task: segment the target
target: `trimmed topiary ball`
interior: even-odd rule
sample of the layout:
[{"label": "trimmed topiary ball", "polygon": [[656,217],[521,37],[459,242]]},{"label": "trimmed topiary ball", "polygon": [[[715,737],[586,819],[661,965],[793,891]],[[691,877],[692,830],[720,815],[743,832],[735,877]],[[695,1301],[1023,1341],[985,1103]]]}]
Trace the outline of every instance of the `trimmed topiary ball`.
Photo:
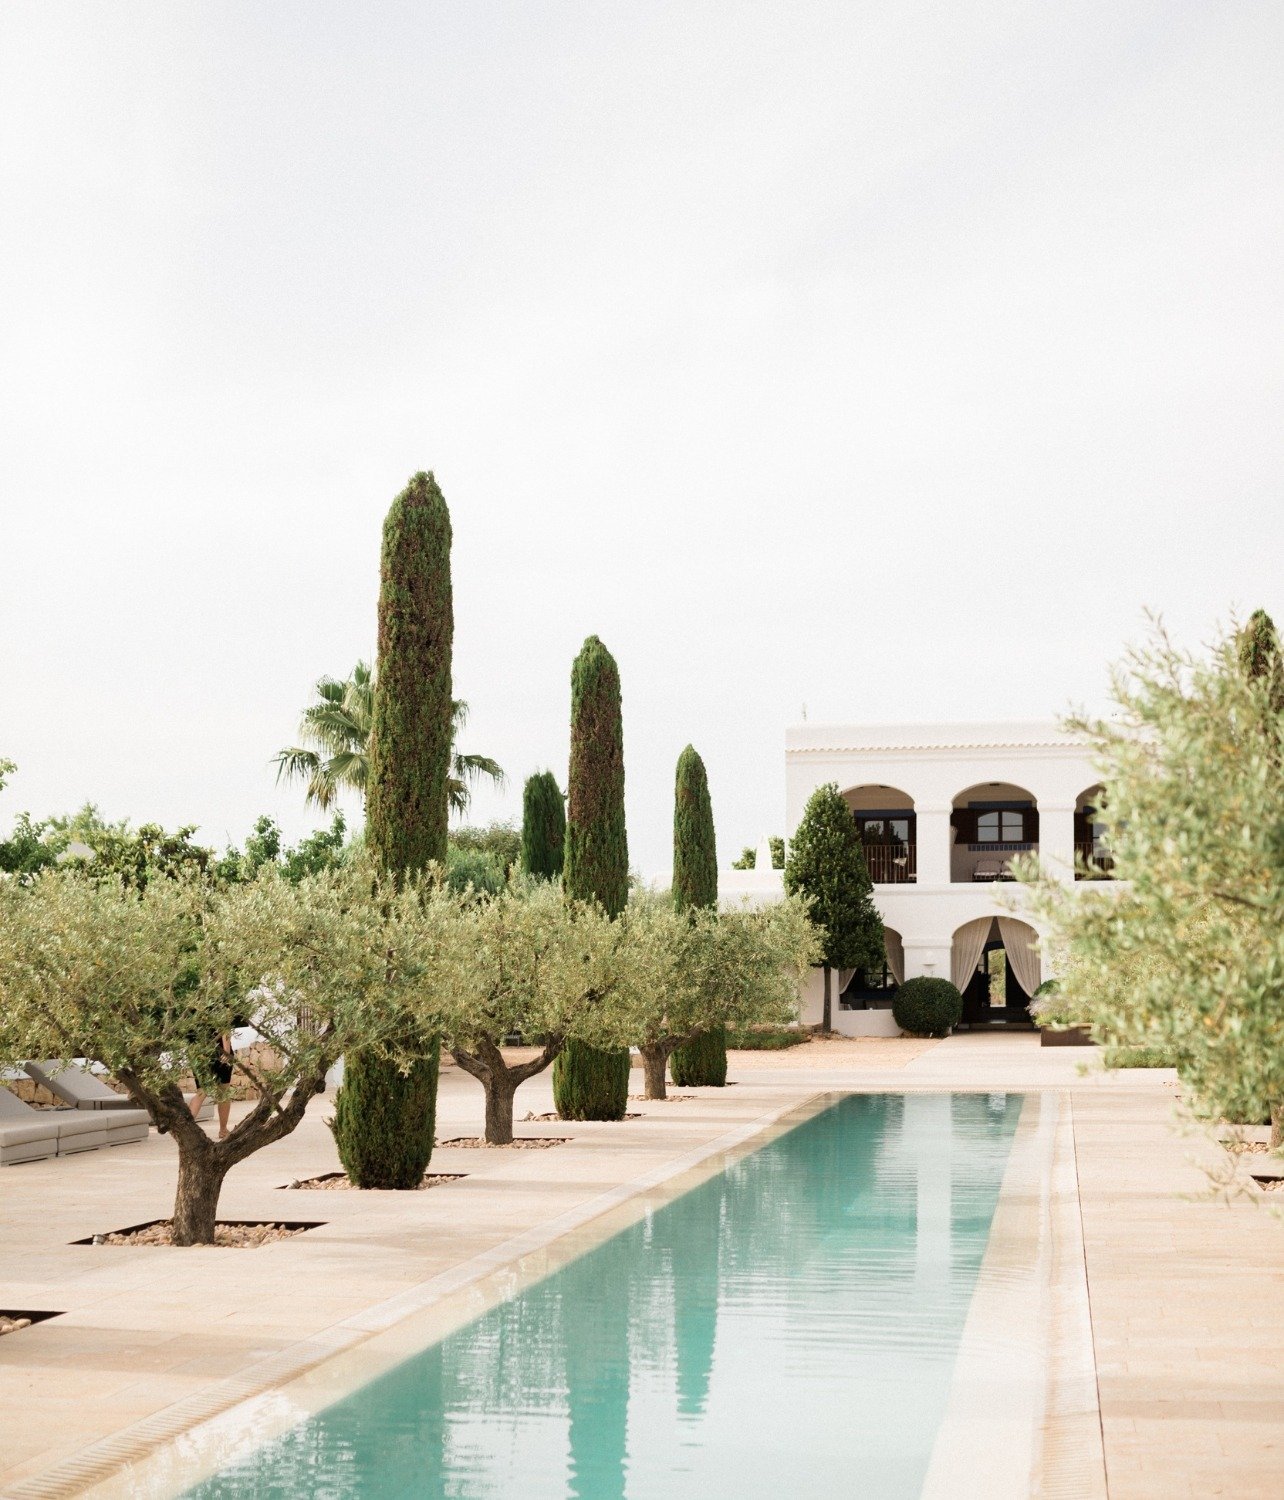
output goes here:
[{"label": "trimmed topiary ball", "polygon": [[944,1037],[961,1020],[963,1007],[962,994],[953,983],[943,978],[922,976],[906,980],[895,992],[892,1005],[894,1019],[903,1031],[922,1036]]}]

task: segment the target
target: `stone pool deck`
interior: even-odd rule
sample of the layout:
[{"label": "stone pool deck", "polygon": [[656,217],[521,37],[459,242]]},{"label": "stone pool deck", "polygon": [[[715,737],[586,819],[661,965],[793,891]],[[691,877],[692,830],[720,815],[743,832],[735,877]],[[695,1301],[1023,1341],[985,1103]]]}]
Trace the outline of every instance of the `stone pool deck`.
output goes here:
[{"label": "stone pool deck", "polygon": [[[325,1227],[257,1250],[78,1247],[71,1240],[168,1214],[173,1189],[175,1148],[165,1139],[0,1171],[0,1308],[59,1310],[63,1316],[0,1340],[0,1495],[130,1494],[112,1469],[199,1410],[208,1416],[253,1386],[253,1370],[298,1369],[299,1352],[344,1347],[387,1324],[387,1306],[412,1306],[425,1286],[487,1256],[501,1263],[519,1235],[549,1238],[734,1141],[823,1088],[1061,1090],[1069,1102],[1109,1495],[1113,1497],[1279,1496],[1284,1488],[1284,1224],[1257,1201],[1208,1202],[1202,1162],[1217,1161],[1220,1148],[1173,1130],[1175,1082],[1170,1072],[1084,1073],[1082,1049],[1040,1048],[1032,1035],[959,1036],[943,1043],[878,1040],[816,1042],[784,1052],[733,1055],[731,1087],[661,1104],[633,1104],[641,1117],[613,1125],[523,1124],[518,1132],[571,1137],[570,1143],[540,1151],[437,1150],[433,1170],[468,1174],[462,1180],[416,1194],[281,1191],[282,1185],[338,1166],[320,1100],[296,1134],[235,1170],[223,1190],[223,1218],[322,1220]],[[453,1068],[443,1073],[438,1137],[477,1133],[482,1092]],[[522,1087],[517,1116],[552,1108],[546,1076]]]}]

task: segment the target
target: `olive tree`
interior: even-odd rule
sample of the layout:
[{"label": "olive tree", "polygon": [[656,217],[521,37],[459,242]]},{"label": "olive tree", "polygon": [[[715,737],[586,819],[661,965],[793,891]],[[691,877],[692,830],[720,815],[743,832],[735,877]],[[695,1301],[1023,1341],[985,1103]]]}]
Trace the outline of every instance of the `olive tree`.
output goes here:
[{"label": "olive tree", "polygon": [[819,958],[820,940],[804,899],[795,896],[759,909],[740,907],[718,911],[705,907],[678,911],[671,900],[651,894],[637,894],[619,920],[627,956],[621,997],[627,1036],[638,1047],[643,1060],[646,1098],[666,1098],[666,1066],[672,1052],[709,1027],[742,1027],[791,1021],[797,1018],[800,974]]},{"label": "olive tree", "polygon": [[[194,879],[151,880],[140,892],[117,880],[93,880],[73,871],[47,871],[28,885],[0,882],[0,1056],[10,1059],[91,1057],[99,1060],[159,1129],[173,1135],[179,1158],[172,1231],[176,1245],[213,1243],[220,1186],[231,1167],[295,1130],[341,1053],[357,1045],[380,1051],[396,1065],[407,1066],[395,1014],[407,991],[421,986],[429,954],[416,890],[393,891],[356,863],[291,884],[273,870],[248,883],[217,889]],[[179,1084],[194,1060],[207,1055],[214,1038],[229,1031],[245,1015],[268,1046],[235,1062],[258,1096],[225,1140],[212,1140],[192,1117]]]},{"label": "olive tree", "polygon": [[1067,890],[1025,868],[1060,966],[1059,999],[1104,1042],[1162,1050],[1173,1057],[1200,1114],[1240,1121],[1272,1117],[1276,1146],[1284,1135],[1284,775],[1284,724],[1276,665],[1278,643],[1263,645],[1261,620],[1253,621],[1258,640],[1246,651],[1243,634],[1230,633],[1199,658],[1179,650],[1158,626],[1149,642],[1131,652],[1113,674],[1114,713],[1107,719],[1076,718],[1069,723],[1095,751],[1107,790],[1102,813],[1118,885]]},{"label": "olive tree", "polygon": [[[595,904],[564,899],[556,885],[534,878],[528,882],[514,881],[504,892],[488,899],[453,900],[443,932],[443,980],[434,993],[421,995],[425,1022],[441,1030],[456,1064],[480,1082],[485,1090],[485,1140],[492,1145],[508,1145],[513,1139],[514,1096],[519,1085],[550,1066],[572,1036],[619,1045],[618,996],[629,958],[622,930]],[[536,1057],[520,1062],[508,1062],[501,1049],[505,1039],[514,1034],[538,1040]]]}]

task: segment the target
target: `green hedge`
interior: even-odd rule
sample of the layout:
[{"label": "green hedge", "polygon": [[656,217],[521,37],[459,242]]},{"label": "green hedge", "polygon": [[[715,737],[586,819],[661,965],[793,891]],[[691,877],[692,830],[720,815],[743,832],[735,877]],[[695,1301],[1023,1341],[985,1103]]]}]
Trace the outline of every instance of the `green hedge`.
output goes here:
[{"label": "green hedge", "polygon": [[629,1049],[601,1050],[573,1040],[568,1042],[553,1064],[553,1091],[556,1111],[562,1120],[618,1121],[624,1118],[627,1107],[631,1061]]},{"label": "green hedge", "polygon": [[702,1086],[725,1087],[727,1070],[727,1035],[725,1026],[717,1026],[695,1037],[685,1045],[675,1048],[670,1057],[670,1072],[675,1086],[683,1087]]},{"label": "green hedge", "polygon": [[892,1005],[894,1019],[903,1031],[920,1036],[944,1037],[962,1019],[962,994],[955,985],[944,978],[921,976],[905,981],[895,992]]},{"label": "green hedge", "polygon": [[782,1050],[808,1042],[811,1038],[808,1031],[801,1028],[779,1027],[759,1027],[744,1029],[728,1028],[726,1032],[726,1048],[738,1050]]}]

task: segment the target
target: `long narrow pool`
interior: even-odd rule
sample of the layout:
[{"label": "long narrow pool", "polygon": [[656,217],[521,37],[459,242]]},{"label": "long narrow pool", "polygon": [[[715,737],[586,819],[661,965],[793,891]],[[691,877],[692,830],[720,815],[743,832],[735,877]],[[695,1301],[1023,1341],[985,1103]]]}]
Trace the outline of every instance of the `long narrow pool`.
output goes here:
[{"label": "long narrow pool", "polygon": [[1020,1095],[849,1095],[189,1492],[198,1497],[514,1497],[594,1500],[863,1495],[883,1500],[919,1496],[949,1389],[953,1365],[1022,1103]]}]

